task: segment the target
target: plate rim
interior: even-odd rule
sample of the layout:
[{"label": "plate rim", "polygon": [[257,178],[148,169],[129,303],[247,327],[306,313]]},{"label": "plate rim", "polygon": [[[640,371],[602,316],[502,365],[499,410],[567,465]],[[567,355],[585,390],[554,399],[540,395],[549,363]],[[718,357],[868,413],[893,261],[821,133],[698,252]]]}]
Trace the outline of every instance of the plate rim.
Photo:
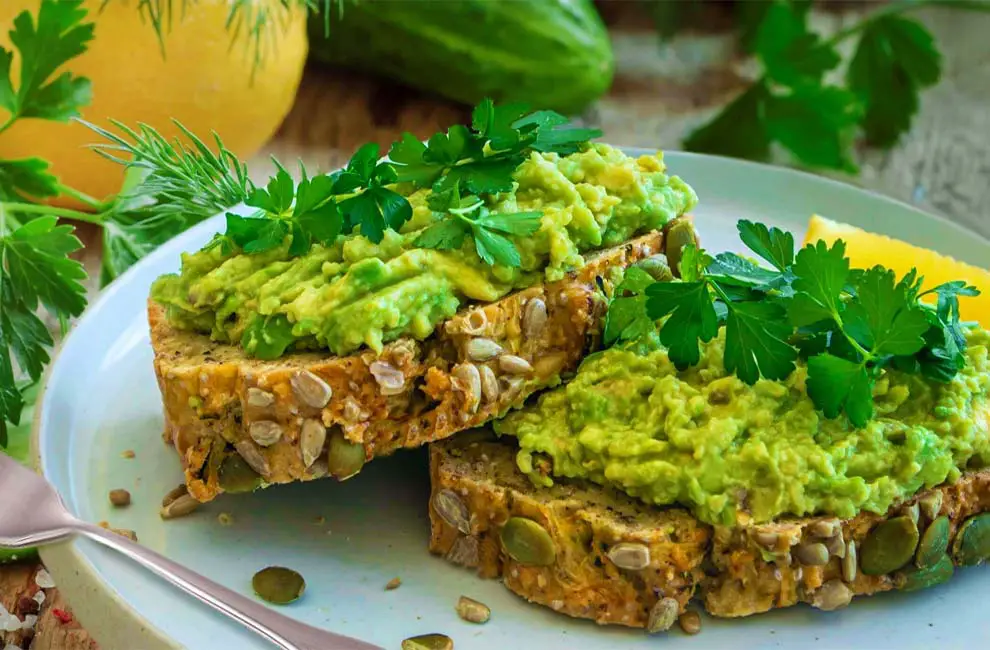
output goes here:
[{"label": "plate rim", "polygon": [[[125,600],[110,583],[104,581],[91,560],[70,541],[39,548],[39,554],[44,565],[54,577],[56,584],[77,617],[103,650],[130,650],[140,641],[142,650],[180,650],[184,647],[148,620]],[[74,339],[80,323],[102,309],[130,277],[139,273],[142,266],[167,255],[168,244],[181,239],[194,239],[199,232],[216,228],[210,225],[227,212],[237,212],[245,209],[242,204],[220,212],[172,238],[127,270],[97,296],[80,316],[72,329],[53,351],[52,359],[41,381],[31,429],[31,458],[36,470],[44,475],[41,438],[49,395],[49,381],[59,367],[63,349]],[[645,147],[615,147],[630,155],[639,155],[661,152],[667,164],[669,157],[716,161],[720,163],[754,168],[784,177],[792,176],[803,177],[831,186],[843,192],[854,192],[909,211],[918,217],[936,221],[953,231],[957,237],[975,237],[990,247],[990,238],[942,215],[927,211],[903,201],[855,184],[789,167],[727,157],[669,149]]]}]

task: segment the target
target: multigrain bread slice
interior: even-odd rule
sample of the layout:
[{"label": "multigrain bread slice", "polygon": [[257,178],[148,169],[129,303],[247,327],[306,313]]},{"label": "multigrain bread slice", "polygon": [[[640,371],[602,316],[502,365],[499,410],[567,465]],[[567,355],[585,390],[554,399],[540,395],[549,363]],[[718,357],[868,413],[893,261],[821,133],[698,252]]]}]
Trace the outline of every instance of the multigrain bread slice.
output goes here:
[{"label": "multigrain bread slice", "polygon": [[209,501],[224,491],[241,491],[261,485],[315,479],[329,474],[346,479],[366,461],[404,447],[415,447],[479,425],[522,403],[530,394],[558,382],[560,375],[572,372],[597,338],[604,313],[603,291],[610,291],[616,271],[663,250],[663,233],[654,232],[588,257],[585,266],[561,280],[520,290],[494,303],[466,307],[424,342],[405,337],[386,345],[381,354],[367,350],[342,358],[319,353],[292,354],[272,362],[249,358],[240,347],[214,343],[207,336],[171,327],[161,306],[149,300],[148,310],[155,371],[163,399],[166,442],[174,446],[182,460],[188,492],[200,501]]},{"label": "multigrain bread slice", "polygon": [[[484,578],[501,578],[506,587],[530,601],[573,616],[658,631],[670,625],[691,599],[696,597],[710,614],[721,617],[741,617],[803,602],[827,611],[847,605],[852,598],[900,588],[913,589],[946,580],[955,564],[972,564],[990,555],[990,515],[975,516],[990,510],[990,469],[966,472],[960,480],[918,494],[883,515],[864,513],[844,521],[829,517],[793,518],[756,526],[741,519],[735,527],[712,526],[699,521],[682,508],[653,508],[615,491],[583,482],[561,481],[550,488],[537,488],[515,467],[515,446],[483,432],[473,432],[431,445],[431,551],[455,563],[475,569]],[[866,575],[866,565],[876,571],[875,556],[862,546],[874,546],[882,534],[888,544],[907,543],[894,534],[902,523],[911,528],[902,518],[913,520],[927,549],[945,527],[948,554],[933,553],[944,561],[926,573],[917,571],[912,562],[881,575]],[[509,547],[521,545],[532,561],[532,548],[544,549],[539,558],[549,558],[542,544],[553,549],[553,560],[544,565],[520,562]],[[513,529],[506,539],[507,521],[519,518],[527,520]],[[959,531],[967,523],[966,544]],[[925,536],[935,519],[940,524]]]}]

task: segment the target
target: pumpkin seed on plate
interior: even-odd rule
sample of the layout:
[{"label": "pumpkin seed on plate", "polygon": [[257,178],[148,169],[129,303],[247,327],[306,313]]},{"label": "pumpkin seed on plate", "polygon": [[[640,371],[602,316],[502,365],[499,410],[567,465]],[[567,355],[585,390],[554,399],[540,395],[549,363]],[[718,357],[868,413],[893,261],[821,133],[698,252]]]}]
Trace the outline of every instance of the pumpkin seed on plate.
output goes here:
[{"label": "pumpkin seed on plate", "polygon": [[914,591],[938,585],[947,581],[951,578],[954,572],[953,564],[948,555],[944,555],[932,566],[922,569],[914,567],[902,573],[899,577],[900,589],[904,591]]},{"label": "pumpkin seed on plate", "polygon": [[873,528],[863,542],[860,551],[860,567],[865,575],[881,575],[894,572],[909,562],[913,556],[918,545],[919,535],[916,524],[910,517],[901,515],[882,522]]},{"label": "pumpkin seed on plate", "polygon": [[927,528],[921,537],[915,557],[915,565],[920,569],[932,567],[944,556],[948,547],[950,528],[949,517],[941,516],[933,521]]},{"label": "pumpkin seed on plate", "polygon": [[219,472],[219,484],[224,491],[230,493],[241,493],[250,492],[261,486],[262,478],[246,461],[243,457],[237,454],[231,454],[224,459]]},{"label": "pumpkin seed on plate", "polygon": [[342,431],[338,428],[330,438],[328,454],[328,466],[330,474],[339,481],[343,481],[359,473],[366,461],[365,449],[363,444],[350,442],[344,435]]},{"label": "pumpkin seed on plate", "polygon": [[678,622],[682,630],[689,635],[695,635],[701,631],[701,618],[697,611],[687,611],[678,617]]},{"label": "pumpkin seed on plate", "polygon": [[538,523],[530,519],[522,517],[511,517],[502,528],[500,534],[502,545],[508,554],[515,560],[523,565],[548,566],[553,564],[556,558],[556,551],[554,543],[548,532]]},{"label": "pumpkin seed on plate", "polygon": [[255,592],[262,599],[273,604],[284,605],[293,602],[303,595],[306,586],[303,577],[296,571],[283,567],[267,567],[255,574],[252,580],[252,585]]},{"label": "pumpkin seed on plate", "polygon": [[402,641],[401,650],[453,650],[454,646],[452,639],[442,634],[428,634],[409,638]]},{"label": "pumpkin seed on plate", "polygon": [[960,565],[969,566],[980,564],[990,558],[990,513],[983,513],[969,518],[963,523],[958,532],[953,547],[953,554],[956,560]]}]

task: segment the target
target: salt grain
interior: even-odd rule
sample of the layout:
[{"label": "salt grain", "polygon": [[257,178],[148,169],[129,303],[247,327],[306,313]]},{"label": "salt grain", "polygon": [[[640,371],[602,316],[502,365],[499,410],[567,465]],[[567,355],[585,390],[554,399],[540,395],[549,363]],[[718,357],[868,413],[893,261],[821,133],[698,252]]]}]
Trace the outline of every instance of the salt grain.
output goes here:
[{"label": "salt grain", "polygon": [[37,586],[43,589],[48,589],[55,588],[56,585],[52,577],[46,569],[40,569],[35,576],[35,582]]}]

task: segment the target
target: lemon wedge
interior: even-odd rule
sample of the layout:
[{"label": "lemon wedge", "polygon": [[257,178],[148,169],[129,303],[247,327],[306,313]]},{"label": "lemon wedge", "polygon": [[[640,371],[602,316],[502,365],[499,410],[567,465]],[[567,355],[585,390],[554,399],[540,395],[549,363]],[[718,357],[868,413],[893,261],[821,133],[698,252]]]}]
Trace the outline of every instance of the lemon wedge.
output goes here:
[{"label": "lemon wedge", "polygon": [[894,271],[899,279],[914,267],[924,279],[924,288],[928,289],[948,281],[965,280],[980,290],[981,295],[974,297],[960,297],[961,318],[966,321],[976,321],[986,328],[990,328],[990,271],[961,262],[951,257],[883,235],[872,233],[850,225],[841,223],[815,215],[811,218],[804,244],[823,240],[830,245],[839,238],[845,242],[847,255],[853,268],[869,268],[876,265],[881,265]]}]

